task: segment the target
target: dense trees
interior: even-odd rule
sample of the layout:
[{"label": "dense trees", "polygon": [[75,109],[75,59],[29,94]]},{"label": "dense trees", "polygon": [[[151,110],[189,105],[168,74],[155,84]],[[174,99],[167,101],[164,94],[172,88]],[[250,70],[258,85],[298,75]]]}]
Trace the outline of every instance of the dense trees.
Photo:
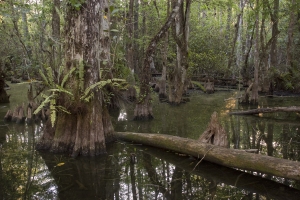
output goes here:
[{"label": "dense trees", "polygon": [[[190,80],[196,77],[212,81],[223,78],[235,79],[242,86],[252,86],[252,92],[246,103],[258,103],[258,92],[271,92],[275,90],[288,90],[292,92],[300,92],[299,69],[299,38],[300,34],[299,13],[299,1],[260,0],[196,1],[142,1],[130,0],[125,2],[115,1],[111,5],[103,1],[88,1],[84,2],[80,0],[56,1],[47,0],[35,3],[18,0],[0,2],[0,43],[0,60],[1,68],[6,78],[41,79],[40,70],[49,77],[53,77],[53,84],[47,85],[51,89],[52,109],[64,107],[71,115],[61,112],[53,112],[55,128],[51,128],[50,123],[40,145],[55,151],[72,150],[75,155],[79,153],[93,155],[103,151],[106,139],[98,137],[95,132],[108,136],[112,131],[106,104],[109,100],[111,89],[108,83],[113,77],[124,78],[132,85],[140,86],[136,107],[136,119],[151,119],[151,90],[148,82],[155,82],[160,88],[160,96],[165,98],[168,93],[168,102],[176,104],[180,104]],[[154,72],[163,74],[161,80],[154,80],[150,75]],[[99,4],[102,13],[96,12],[91,3]],[[62,147],[65,141],[70,139],[72,146]],[[82,100],[90,95],[94,96],[87,103]],[[64,131],[67,126],[78,127],[73,130]],[[78,135],[82,129],[91,131],[84,131],[87,135]],[[90,123],[94,119],[100,122],[96,125]],[[177,5],[179,9],[177,13],[173,12]],[[91,138],[88,143],[82,138]],[[67,94],[63,89],[70,92],[73,96]],[[98,110],[100,114],[95,114],[93,110]],[[63,87],[58,89],[57,84]],[[62,134],[68,132],[69,136]]]}]

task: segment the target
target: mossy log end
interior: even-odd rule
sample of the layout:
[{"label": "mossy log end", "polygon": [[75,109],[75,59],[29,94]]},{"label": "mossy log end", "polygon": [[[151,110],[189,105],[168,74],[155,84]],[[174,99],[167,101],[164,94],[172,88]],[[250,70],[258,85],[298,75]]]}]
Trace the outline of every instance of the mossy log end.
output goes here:
[{"label": "mossy log end", "polygon": [[300,112],[300,107],[294,106],[290,106],[292,107],[281,107],[265,108],[261,108],[248,110],[242,111],[231,112],[228,114],[233,115],[250,115],[262,113],[266,113],[283,112]]},{"label": "mossy log end", "polygon": [[208,161],[224,166],[242,169],[264,173],[272,175],[296,180],[300,180],[300,163],[298,162],[261,155],[248,153],[242,150],[230,149],[214,145],[204,143],[191,139],[168,135],[156,134],[139,133],[125,132],[115,132],[115,137],[121,140],[133,142],[160,148],[166,149],[200,158],[203,158]]}]

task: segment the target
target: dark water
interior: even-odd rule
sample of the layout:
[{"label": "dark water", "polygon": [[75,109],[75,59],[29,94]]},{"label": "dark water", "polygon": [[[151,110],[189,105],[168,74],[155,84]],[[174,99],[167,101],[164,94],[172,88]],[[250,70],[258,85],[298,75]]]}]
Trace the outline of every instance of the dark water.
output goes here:
[{"label": "dark water", "polygon": [[[0,199],[68,199],[72,200],[91,199],[137,199],[141,200],[156,199],[177,200],[204,199],[299,199],[300,191],[300,182],[253,172],[244,172],[231,169],[203,161],[198,165],[199,161],[183,155],[140,145],[129,144],[119,141],[107,146],[108,154],[92,158],[81,157],[73,159],[65,155],[54,155],[35,151],[34,144],[42,133],[42,125],[28,125],[7,124],[0,121]],[[230,148],[253,149],[259,149],[259,153],[272,156],[299,161],[300,133],[300,122],[299,117],[296,113],[265,114],[261,116],[231,116],[227,114],[231,110],[248,108],[238,108],[235,99],[228,99],[236,96],[236,92],[218,92],[212,95],[203,94],[195,92],[191,93],[191,102],[175,107],[157,101],[155,95],[153,105],[155,119],[149,122],[140,122],[132,121],[132,106],[126,106],[127,120],[121,122],[122,118],[117,111],[111,113],[116,131],[123,131],[146,132],[167,134],[197,139],[205,129],[210,119],[210,115],[216,110],[219,114],[221,122],[228,134],[230,144]],[[22,85],[13,85],[10,91],[12,95],[10,104],[0,104],[0,117],[2,118],[7,110],[26,100],[26,84]],[[261,97],[260,107],[300,105],[300,99],[296,97],[289,97],[267,98]]]}]

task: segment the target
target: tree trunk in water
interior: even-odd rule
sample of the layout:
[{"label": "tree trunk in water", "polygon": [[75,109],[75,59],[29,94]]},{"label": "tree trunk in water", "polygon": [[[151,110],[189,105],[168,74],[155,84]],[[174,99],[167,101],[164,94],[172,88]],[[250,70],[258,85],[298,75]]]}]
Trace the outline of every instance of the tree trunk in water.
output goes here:
[{"label": "tree trunk in water", "polygon": [[278,29],[279,17],[278,18],[279,10],[279,0],[274,0],[274,4],[273,8],[274,12],[273,13],[270,11],[271,18],[272,24],[272,38],[274,38],[272,41],[270,53],[271,65],[273,67],[277,67],[278,63],[277,58],[277,43],[279,31]]},{"label": "tree trunk in water", "polygon": [[[174,92],[168,94],[173,95],[170,99],[169,97],[169,102],[175,104],[180,104],[182,99],[182,97],[185,91],[185,86],[187,77],[188,61],[188,49],[189,27],[191,0],[186,0],[186,2],[184,5],[183,0],[178,1],[180,2],[179,8],[178,17],[175,21],[175,25],[173,28],[173,36],[176,42],[177,54],[177,61],[175,66],[173,82]],[[177,5],[177,1],[176,3],[174,0],[173,5]]]},{"label": "tree trunk in water", "polygon": [[245,6],[244,0],[240,0],[240,6],[239,4],[240,13],[238,17],[240,18],[238,21],[239,24],[237,26],[238,32],[237,30],[236,53],[236,63],[237,69],[235,70],[233,69],[232,71],[233,75],[238,76],[240,80],[241,68],[242,70],[243,56],[243,22],[244,4]]},{"label": "tree trunk in water", "polygon": [[294,27],[296,23],[296,14],[294,10],[296,6],[295,1],[296,0],[291,0],[290,4],[290,16],[288,29],[288,33],[287,50],[287,54],[286,65],[289,67],[293,67],[293,59],[294,41]]},{"label": "tree trunk in water", "polygon": [[[72,68],[83,68],[84,72],[83,80],[78,80],[77,77],[71,77],[67,85],[73,92],[75,100],[71,101],[68,96],[61,94],[57,100],[57,105],[67,108],[71,115],[62,112],[58,112],[55,125],[52,129],[50,122],[48,121],[43,135],[37,145],[37,149],[45,149],[55,153],[62,152],[68,152],[74,156],[80,155],[92,156],[107,152],[105,142],[112,141],[113,128],[111,122],[110,117],[104,102],[104,98],[102,90],[94,90],[92,99],[87,103],[80,100],[80,91],[84,91],[84,89],[106,78],[111,78],[110,69],[110,51],[109,26],[109,6],[106,0],[97,1],[95,0],[89,0],[80,6],[80,10],[74,9],[71,5],[67,8],[65,40],[66,41],[65,52],[65,57],[66,65],[65,73],[69,72]],[[104,71],[100,78],[100,70]]]},{"label": "tree trunk in water", "polygon": [[218,120],[217,112],[214,112],[211,117],[210,123],[209,124],[207,128],[204,132],[199,138],[198,140],[201,142],[215,145],[224,147],[228,147],[227,133],[226,133],[224,128],[221,125]]},{"label": "tree trunk in water", "polygon": [[177,5],[173,10],[164,26],[160,29],[160,30],[151,41],[146,51],[145,59],[144,60],[144,64],[140,86],[140,95],[134,111],[134,118],[135,120],[144,119],[151,119],[153,118],[151,101],[151,96],[149,84],[151,78],[150,67],[151,61],[157,45],[159,41],[165,34],[171,25],[179,9]]},{"label": "tree trunk in water", "polygon": [[230,149],[200,142],[195,140],[168,135],[158,134],[135,133],[127,132],[116,132],[115,135],[118,139],[142,144],[165,149],[181,153],[186,154],[212,162],[220,165],[264,173],[280,177],[291,178],[289,179],[300,180],[299,169],[300,171],[300,163],[298,162],[282,159],[272,157],[263,155],[248,153],[242,150]]},{"label": "tree trunk in water", "polygon": [[258,79],[259,61],[260,61],[259,56],[259,19],[259,13],[260,9],[259,4],[259,0],[256,0],[256,9],[255,13],[256,17],[255,30],[255,41],[254,58],[254,80],[252,88],[252,94],[250,99],[250,103],[253,104],[257,104],[258,102]]},{"label": "tree trunk in water", "polygon": [[[164,47],[162,48],[163,60],[163,65],[162,74],[159,85],[159,98],[162,99],[166,98],[167,97],[166,86],[167,67],[168,59],[167,61],[168,53],[168,45],[169,37],[168,30],[165,35]],[[169,16],[170,8],[170,4],[169,0],[167,2],[167,16]]]},{"label": "tree trunk in water", "polygon": [[2,71],[2,67],[0,64],[0,103],[9,103],[9,97],[11,96],[7,95],[5,88],[5,86],[6,86],[4,77],[5,77],[3,72]]},{"label": "tree trunk in water", "polygon": [[133,73],[134,71],[134,59],[133,54],[134,56],[133,47],[133,41],[134,23],[133,19],[134,15],[134,0],[130,0],[129,3],[129,7],[127,17],[128,21],[127,22],[127,31],[128,35],[126,47],[127,51],[126,53],[127,61],[127,65],[131,72]]}]

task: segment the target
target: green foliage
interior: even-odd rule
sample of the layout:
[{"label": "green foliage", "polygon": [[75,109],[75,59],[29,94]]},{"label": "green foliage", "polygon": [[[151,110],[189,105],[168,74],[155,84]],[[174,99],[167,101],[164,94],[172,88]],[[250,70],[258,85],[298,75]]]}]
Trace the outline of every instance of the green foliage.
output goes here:
[{"label": "green foliage", "polygon": [[116,87],[122,87],[120,83],[126,81],[123,79],[107,79],[109,80],[100,81],[94,84],[87,87],[83,93],[83,94],[80,98],[80,100],[82,100],[88,103],[93,96],[93,94],[92,90],[96,88],[99,89],[103,89],[106,85],[110,85]]},{"label": "green foliage", "polygon": [[[108,88],[117,88],[117,90],[123,90],[127,88],[127,83],[125,79],[114,78],[112,79],[106,79],[102,76],[103,70],[99,72],[101,81],[95,83],[85,88],[84,87],[84,63],[81,61],[74,67],[65,74],[60,83],[60,79],[53,76],[52,69],[49,67],[45,67],[45,71],[47,76],[40,70],[40,74],[43,79],[45,85],[49,88],[48,91],[49,95],[43,94],[40,95],[45,99],[35,111],[34,114],[38,113],[45,107],[49,105],[50,109],[50,118],[52,126],[54,126],[56,120],[57,112],[60,111],[70,114],[72,113],[68,109],[61,105],[56,105],[58,99],[63,93],[69,97],[69,104],[77,105],[83,103],[88,103],[94,96],[94,92],[98,90],[102,90],[104,95],[104,101],[108,103],[113,94]],[[66,87],[66,82],[71,81],[76,84],[72,87]],[[74,93],[77,89],[78,93]]]},{"label": "green foliage", "polygon": [[206,92],[206,90],[203,85],[199,82],[195,81],[191,81],[192,83],[198,87],[204,92]]},{"label": "green foliage", "polygon": [[76,10],[80,10],[80,9],[82,5],[85,1],[86,0],[69,0],[69,2],[74,9]]}]

